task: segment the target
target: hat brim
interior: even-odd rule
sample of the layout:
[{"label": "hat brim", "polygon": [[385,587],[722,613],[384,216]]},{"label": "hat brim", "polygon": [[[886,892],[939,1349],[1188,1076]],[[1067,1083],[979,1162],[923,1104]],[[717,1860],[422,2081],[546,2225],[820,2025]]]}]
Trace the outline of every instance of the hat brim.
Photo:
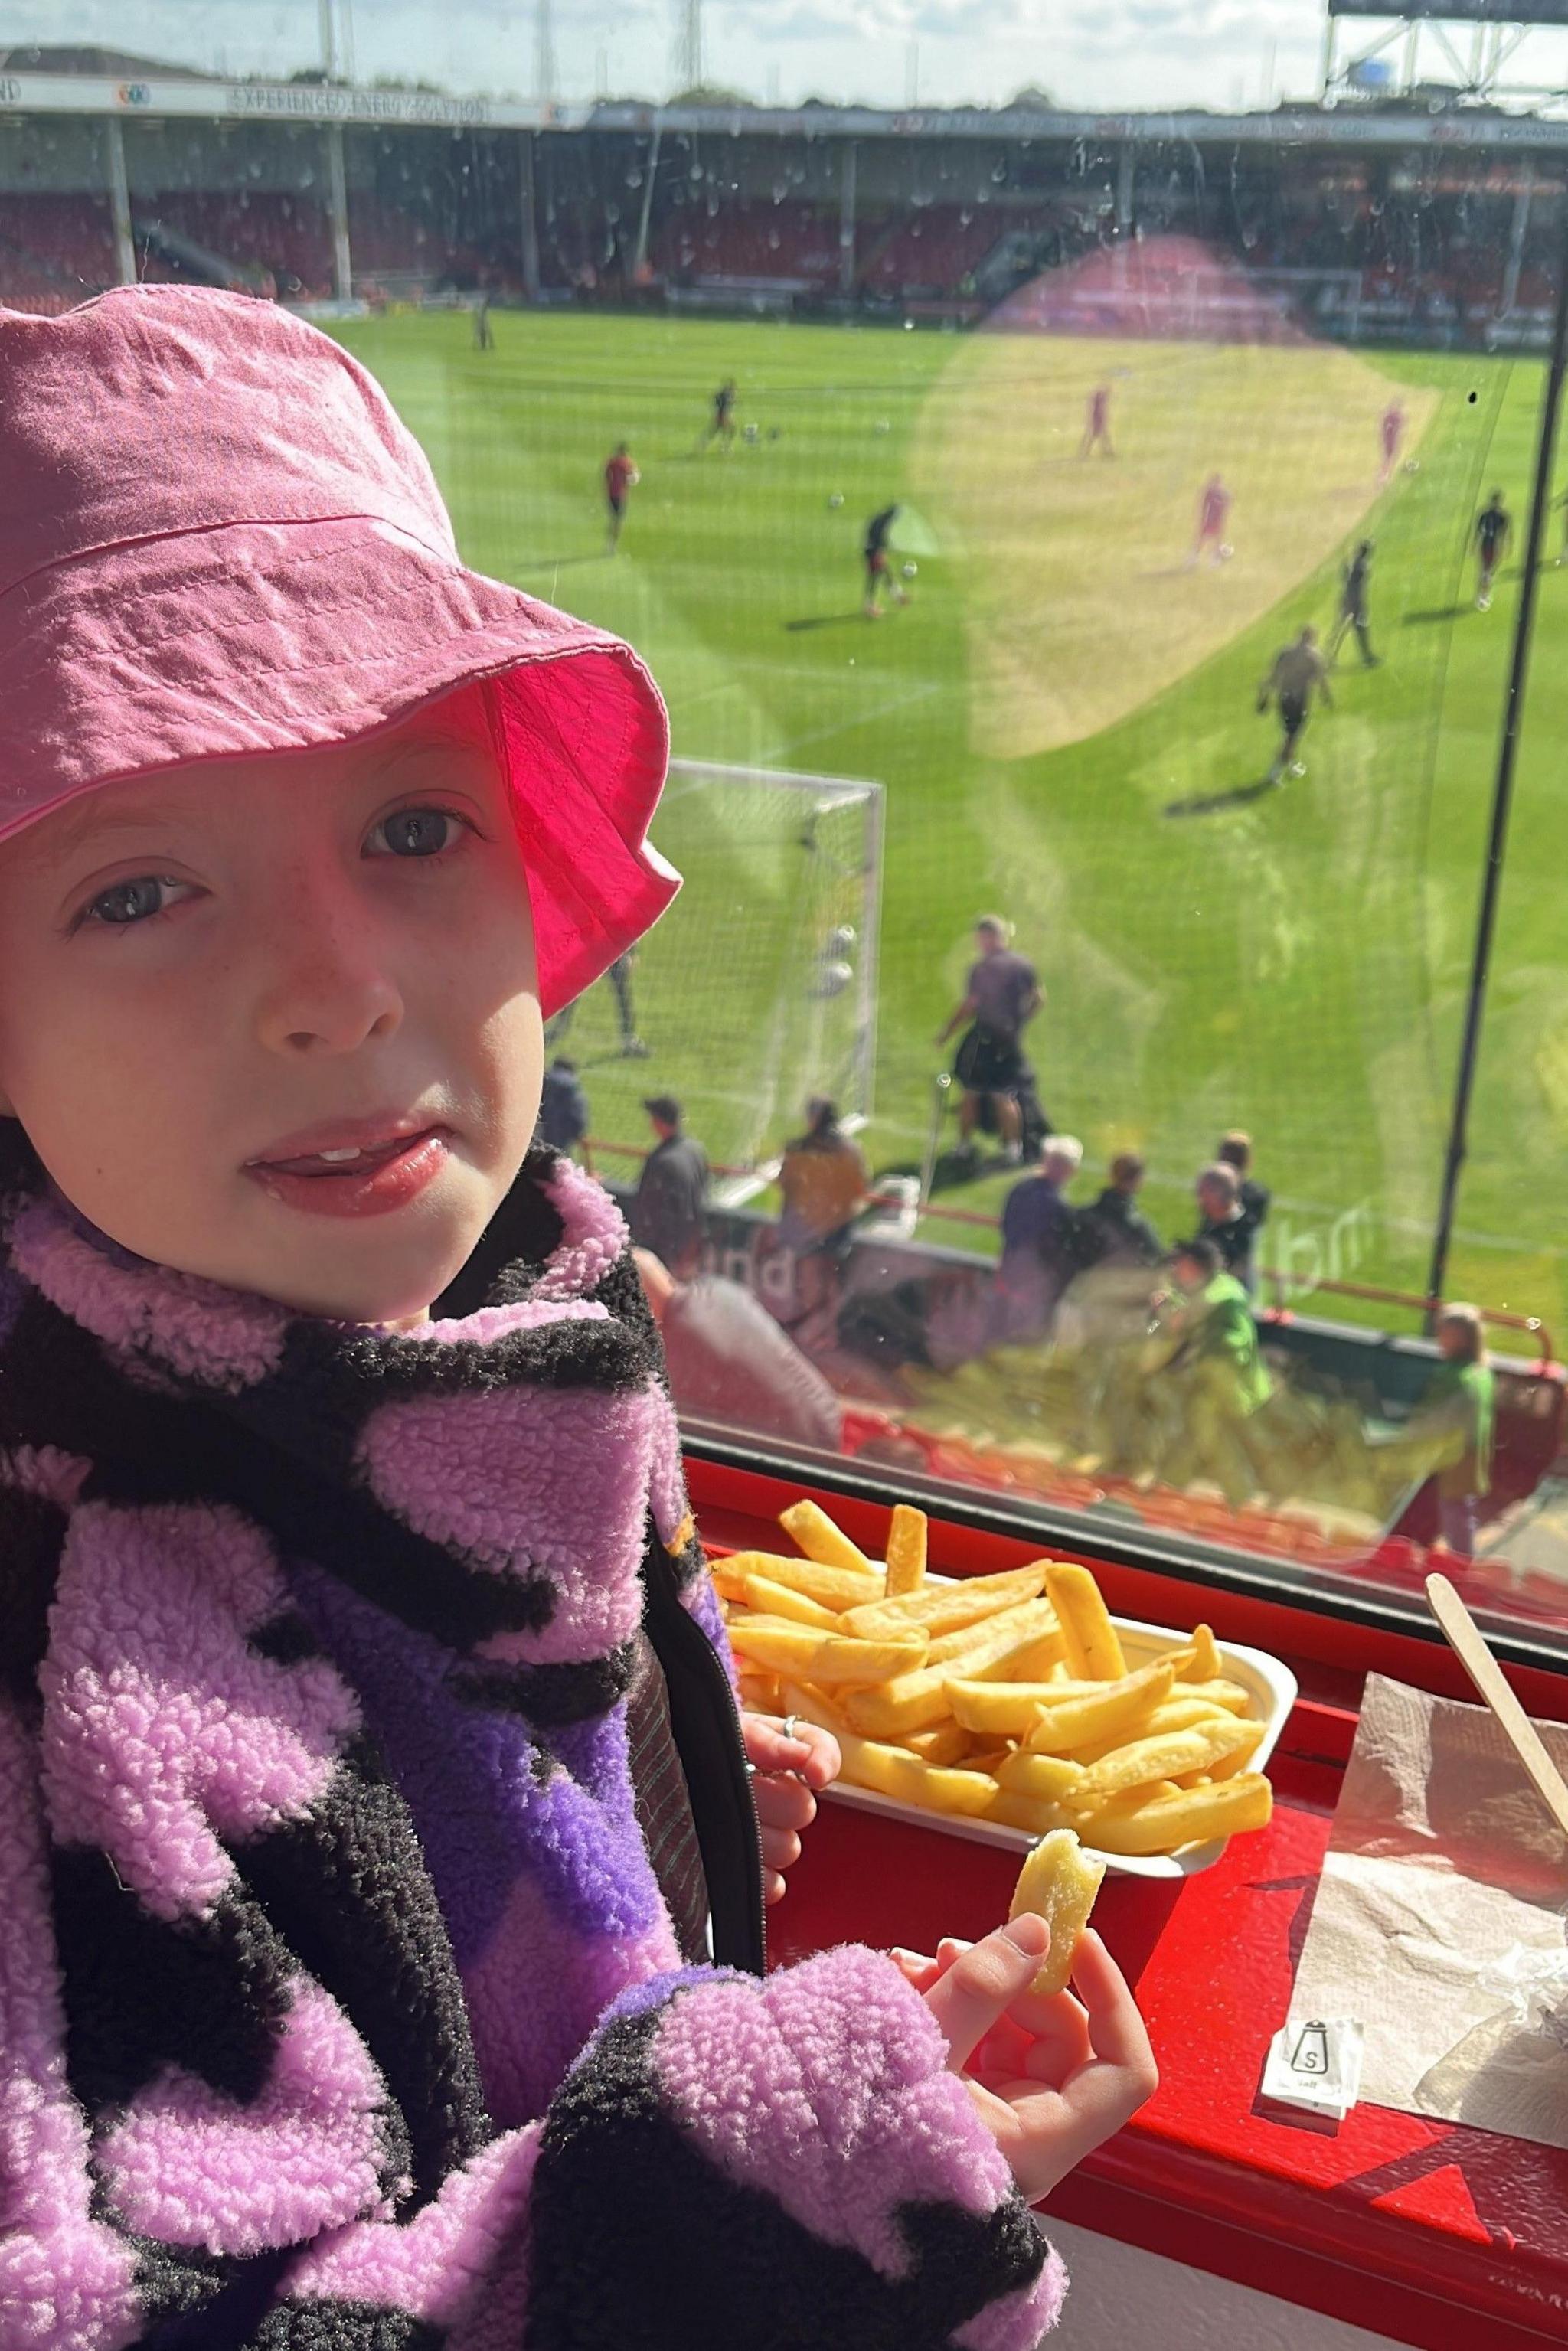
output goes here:
[{"label": "hat brim", "polygon": [[599,977],[670,904],[681,880],[645,838],[668,764],[665,708],[643,664],[624,643],[461,564],[380,519],[350,515],[328,520],[250,522],[121,543],[68,559],[17,584],[0,615],[0,841],[89,790],[196,762],[322,747],[368,737],[465,684],[491,681],[502,755],[528,868],[544,1014],[557,1010]]}]

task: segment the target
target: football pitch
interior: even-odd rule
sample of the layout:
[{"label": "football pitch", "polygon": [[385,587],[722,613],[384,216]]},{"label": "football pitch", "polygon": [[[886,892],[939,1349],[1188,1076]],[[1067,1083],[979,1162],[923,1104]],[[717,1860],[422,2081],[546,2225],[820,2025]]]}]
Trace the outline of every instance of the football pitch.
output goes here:
[{"label": "football pitch", "polygon": [[[1084,1139],[1087,1175],[1129,1145],[1149,1158],[1148,1209],[1165,1233],[1188,1229],[1191,1178],[1225,1126],[1248,1126],[1278,1207],[1267,1255],[1309,1287],[1325,1272],[1418,1290],[1430,1247],[1497,758],[1542,372],[1536,360],[503,312],[482,354],[463,314],[393,316],[341,327],[428,450],[469,563],[625,634],[647,659],[667,698],[678,757],[879,779],[886,791],[873,1164],[917,1166],[929,1119],[937,1029],[960,992],[976,913],[1009,915],[1049,993],[1030,1041],[1050,1116]],[[1568,920],[1562,910],[1568,569],[1546,569],[1450,1289],[1490,1305],[1568,1321],[1560,1190],[1568,1125]],[[610,990],[592,991],[571,1033],[601,1136],[643,1141],[642,1094],[674,1090],[716,1159],[751,1158],[800,1123],[773,1043],[800,904],[791,866],[742,857],[696,791],[674,799],[654,834],[690,884],[637,966],[637,1019],[652,1059],[621,1061]],[[1259,791],[1277,739],[1254,698],[1275,651],[1306,622],[1331,628],[1341,562],[1360,535],[1375,538],[1372,671],[1347,646],[1305,740],[1306,776]],[[867,516],[897,498],[913,601],[873,625],[861,617],[860,540]],[[1492,610],[1473,610],[1472,517],[1499,485],[1518,522]],[[1233,493],[1227,561],[1187,569],[1198,491],[1215,468]],[[622,439],[642,469],[618,556],[604,554],[601,466]],[[712,387],[730,374],[755,439],[700,449]],[[1087,389],[1110,381],[1116,458],[1077,456]],[[1406,409],[1406,464],[1380,488],[1376,420],[1395,395]],[[704,955],[704,931],[744,904],[746,949]],[[1010,1179],[996,1174],[942,1198],[994,1209]],[[933,1224],[930,1238],[985,1244],[981,1233]]]}]

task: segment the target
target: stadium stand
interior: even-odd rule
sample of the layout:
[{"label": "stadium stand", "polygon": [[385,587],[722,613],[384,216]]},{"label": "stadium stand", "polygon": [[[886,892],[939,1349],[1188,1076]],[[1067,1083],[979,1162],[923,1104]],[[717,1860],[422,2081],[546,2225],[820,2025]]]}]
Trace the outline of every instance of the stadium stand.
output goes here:
[{"label": "stadium stand", "polygon": [[[267,190],[204,193],[185,189],[164,189],[137,199],[132,209],[140,247],[147,233],[162,227],[226,268],[226,282],[244,285],[269,276],[280,292],[320,293],[329,288],[332,266],[329,232],[322,205],[308,196]],[[177,247],[170,247],[161,256],[165,263],[177,256]]]},{"label": "stadium stand", "polygon": [[108,197],[0,191],[0,298],[12,307],[47,314],[60,310],[116,282],[118,274]]},{"label": "stadium stand", "polygon": [[1000,216],[987,210],[950,205],[933,205],[887,221],[873,235],[871,252],[857,271],[857,284],[868,293],[942,297],[965,292],[988,256],[1004,235],[1031,225],[1014,213]]},{"label": "stadium stand", "polygon": [[712,212],[701,205],[685,205],[673,211],[662,223],[652,249],[657,273],[675,280],[708,286],[760,282],[810,288],[834,285],[839,268],[838,222],[810,204],[744,200]]}]

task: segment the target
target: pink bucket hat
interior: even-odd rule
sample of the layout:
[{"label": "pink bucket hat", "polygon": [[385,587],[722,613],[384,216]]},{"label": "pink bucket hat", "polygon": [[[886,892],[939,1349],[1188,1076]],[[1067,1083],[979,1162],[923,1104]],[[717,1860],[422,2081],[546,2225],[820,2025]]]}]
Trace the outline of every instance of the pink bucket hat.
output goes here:
[{"label": "pink bucket hat", "polygon": [[664,777],[668,746],[665,709],[644,667],[625,643],[462,565],[444,503],[423,455],[370,375],[330,338],[270,304],[204,289],[162,286],[119,288],[55,319],[0,311],[0,841],[82,792],[188,762],[339,744],[369,736],[464,685],[486,680],[528,868],[545,1014],[576,996],[660,915],[680,882],[644,838]]}]

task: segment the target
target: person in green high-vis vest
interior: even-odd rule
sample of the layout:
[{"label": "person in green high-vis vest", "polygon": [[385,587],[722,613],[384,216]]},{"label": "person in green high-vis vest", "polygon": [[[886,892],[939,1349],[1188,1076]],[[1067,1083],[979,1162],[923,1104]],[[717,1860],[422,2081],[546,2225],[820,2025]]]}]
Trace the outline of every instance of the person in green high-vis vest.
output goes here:
[{"label": "person in green high-vis vest", "polygon": [[1471,1305],[1451,1301],[1441,1309],[1434,1333],[1440,1358],[1425,1390],[1414,1426],[1439,1439],[1435,1480],[1441,1540],[1456,1556],[1468,1559],[1473,1555],[1480,1502],[1490,1489],[1495,1420],[1495,1376],[1487,1362],[1480,1313]]},{"label": "person in green high-vis vest", "polygon": [[1182,1488],[1201,1478],[1218,1484],[1233,1508],[1241,1507],[1260,1483],[1247,1424],[1271,1393],[1272,1384],[1261,1356],[1252,1307],[1239,1281],[1222,1269],[1218,1250],[1211,1239],[1201,1238],[1177,1246],[1170,1260],[1174,1293],[1163,1318],[1166,1336],[1175,1343],[1147,1390],[1156,1429],[1155,1468],[1161,1481]]}]

